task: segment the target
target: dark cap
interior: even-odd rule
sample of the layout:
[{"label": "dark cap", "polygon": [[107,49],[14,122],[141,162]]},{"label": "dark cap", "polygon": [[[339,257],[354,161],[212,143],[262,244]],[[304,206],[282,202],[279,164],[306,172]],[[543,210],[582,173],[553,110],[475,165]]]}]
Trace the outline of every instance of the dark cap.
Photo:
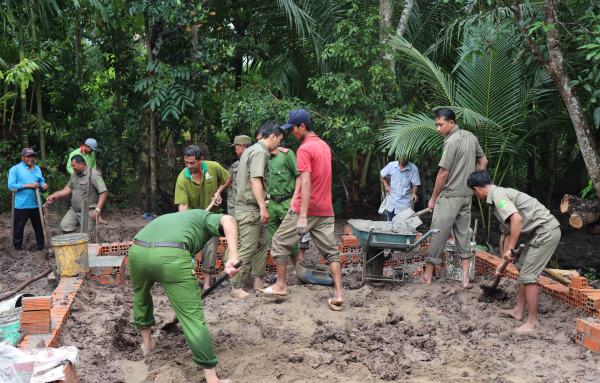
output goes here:
[{"label": "dark cap", "polygon": [[302,109],[298,109],[293,111],[289,114],[287,124],[281,126],[281,129],[287,129],[295,125],[299,125],[309,123],[311,123],[311,116],[307,111]]},{"label": "dark cap", "polygon": [[30,148],[26,148],[22,150],[22,156],[23,156],[27,157],[31,155],[35,155],[36,154],[34,150]]}]

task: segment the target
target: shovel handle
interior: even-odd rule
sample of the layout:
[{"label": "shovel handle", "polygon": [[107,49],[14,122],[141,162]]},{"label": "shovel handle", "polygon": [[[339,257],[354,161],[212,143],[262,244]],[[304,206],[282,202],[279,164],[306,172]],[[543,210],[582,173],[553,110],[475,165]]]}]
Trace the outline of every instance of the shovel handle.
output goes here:
[{"label": "shovel handle", "polygon": [[[520,255],[525,248],[525,244],[521,244],[518,248],[517,250],[511,249],[511,251],[513,258],[515,258]],[[508,262],[503,261],[501,265],[500,264],[499,274],[503,274],[508,266]],[[491,286],[490,285],[491,289],[496,289],[501,279],[501,275],[498,275]]]},{"label": "shovel handle", "polygon": [[427,213],[431,213],[431,211],[428,207],[418,212],[414,213],[411,217],[418,216],[420,216]]},{"label": "shovel handle", "polygon": [[[228,279],[230,278],[228,274],[225,274],[217,279],[213,285],[206,289],[202,292],[201,297],[203,299],[207,296],[222,283]],[[238,263],[234,265],[234,269],[238,269],[242,266],[243,262],[242,261],[238,261]]]}]

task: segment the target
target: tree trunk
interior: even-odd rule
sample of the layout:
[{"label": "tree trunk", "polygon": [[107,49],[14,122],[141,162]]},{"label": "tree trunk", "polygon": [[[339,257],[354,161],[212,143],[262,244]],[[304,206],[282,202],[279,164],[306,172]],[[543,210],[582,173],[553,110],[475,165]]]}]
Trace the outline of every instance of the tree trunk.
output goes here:
[{"label": "tree trunk", "polygon": [[[41,90],[41,82],[40,77],[37,70],[34,74],[35,85],[34,85],[36,93],[37,107],[39,129],[40,143],[40,150],[42,162],[42,167],[47,167],[46,161],[45,138],[44,130],[43,117],[42,105]],[[36,17],[33,8],[34,7],[33,0],[29,0],[29,11],[31,23],[32,37],[34,49],[39,59],[40,51],[37,40]]]},{"label": "tree trunk", "polygon": [[382,43],[387,39],[389,35],[389,31],[392,30],[393,14],[393,9],[392,0],[380,0],[380,41],[382,44],[382,46],[380,54],[380,60],[387,62],[391,67],[393,71],[395,68],[395,64],[393,60],[393,55],[386,50],[386,46]]},{"label": "tree trunk", "polygon": [[361,187],[364,188],[367,186],[368,171],[369,171],[370,160],[372,155],[372,150],[370,149],[367,154],[363,168],[363,170],[361,180]]},{"label": "tree trunk", "polygon": [[[29,147],[28,131],[27,120],[27,103],[26,86],[25,79],[22,79],[20,84],[21,98],[21,131],[22,143],[24,147]],[[18,32],[19,44],[19,57],[21,62],[23,62],[25,58],[24,49],[24,36],[23,29],[19,26]],[[22,21],[22,15],[21,17],[21,23]]]},{"label": "tree trunk", "polygon": [[428,202],[430,198],[431,193],[430,180],[430,167],[431,157],[428,153],[420,160],[420,174],[421,184],[422,202],[424,207],[427,207]]},{"label": "tree trunk", "polygon": [[398,25],[395,32],[401,36],[403,36],[408,24],[414,3],[414,0],[405,0],[405,5],[399,21]]},{"label": "tree trunk", "polygon": [[82,41],[82,35],[80,15],[80,11],[76,9],[76,16],[74,25],[75,33],[74,40],[76,51],[75,63],[76,65],[76,81],[79,87],[83,81],[83,75],[82,62],[83,56],[81,39]]},{"label": "tree trunk", "polygon": [[545,25],[551,26],[547,33],[546,42],[548,50],[548,59],[544,58],[527,30],[526,24],[521,15],[518,0],[513,0],[512,10],[522,33],[526,40],[536,60],[546,70],[553,80],[566,106],[572,121],[585,164],[596,191],[596,195],[600,197],[600,158],[592,135],[576,88],[572,86],[570,78],[566,71],[559,31],[557,16],[557,9],[559,0],[545,0]]},{"label": "tree trunk", "polygon": [[[156,214],[158,213],[157,188],[156,144],[156,132],[154,111],[152,111],[150,105],[145,108],[149,110],[148,114],[150,130],[149,128],[150,142],[150,194],[151,192],[150,201],[150,212]],[[145,19],[145,35],[147,55],[147,62],[151,63],[153,60],[152,48],[151,44],[150,25],[147,16]],[[152,79],[153,77],[153,72],[147,72],[147,76]]]},{"label": "tree trunk", "polygon": [[[150,170],[149,145],[150,139],[149,135],[150,127],[150,116],[152,113],[149,107],[143,108],[142,113],[140,127],[138,131],[137,141],[135,150],[131,152],[132,157],[132,161],[134,178],[129,196],[128,207],[134,207],[139,209],[143,212],[147,211],[148,181],[150,177]],[[144,96],[144,102],[148,102],[148,96]]]},{"label": "tree trunk", "polygon": [[576,196],[569,195],[565,195],[561,202],[560,208],[562,213],[570,214],[571,216],[569,222],[574,228],[580,228],[585,225],[595,222],[600,218],[600,203],[596,200],[588,200],[580,198]]}]

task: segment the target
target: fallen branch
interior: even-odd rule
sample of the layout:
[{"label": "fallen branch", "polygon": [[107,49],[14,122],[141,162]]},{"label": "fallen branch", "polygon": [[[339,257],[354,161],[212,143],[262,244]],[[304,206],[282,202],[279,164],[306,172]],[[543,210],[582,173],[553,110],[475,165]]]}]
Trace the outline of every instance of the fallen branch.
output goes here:
[{"label": "fallen branch", "polygon": [[48,267],[45,271],[30,279],[26,281],[18,287],[13,291],[4,296],[0,297],[0,301],[6,300],[7,299],[13,296],[19,292],[30,284],[46,276],[52,272],[52,268]]}]

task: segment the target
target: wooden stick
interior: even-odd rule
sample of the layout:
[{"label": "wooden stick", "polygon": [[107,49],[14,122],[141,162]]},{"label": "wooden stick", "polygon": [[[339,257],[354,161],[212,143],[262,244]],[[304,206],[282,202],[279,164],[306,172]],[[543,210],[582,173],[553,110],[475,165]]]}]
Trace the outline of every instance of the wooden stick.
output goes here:
[{"label": "wooden stick", "polygon": [[41,200],[39,190],[40,189],[36,188],[36,194],[38,205],[39,212],[43,230],[44,238],[44,242],[47,247],[48,247],[49,243],[48,242],[48,238],[46,232],[44,218],[42,208]]},{"label": "wooden stick", "polygon": [[478,219],[476,219],[474,225],[473,235],[472,242],[476,242],[476,237],[478,225]]},{"label": "wooden stick", "polygon": [[14,209],[15,203],[15,194],[17,190],[15,189],[10,189],[11,193],[12,191],[12,196],[11,215],[11,241],[13,240],[14,236],[14,213],[15,207]]}]

